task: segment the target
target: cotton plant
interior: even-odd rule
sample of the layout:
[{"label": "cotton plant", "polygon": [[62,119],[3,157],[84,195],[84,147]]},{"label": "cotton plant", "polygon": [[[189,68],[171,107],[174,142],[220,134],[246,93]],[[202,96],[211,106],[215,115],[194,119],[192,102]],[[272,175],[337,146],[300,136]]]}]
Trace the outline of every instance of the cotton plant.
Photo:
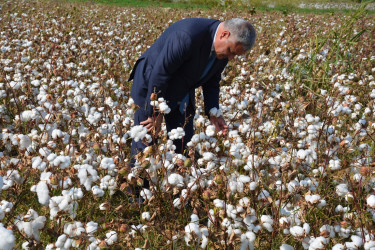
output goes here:
[{"label": "cotton plant", "polygon": [[191,244],[190,241],[197,241],[197,244],[202,248],[206,248],[208,242],[208,238],[209,232],[207,228],[200,228],[199,225],[199,218],[196,214],[192,214],[191,217],[191,222],[187,225],[185,227],[185,234],[184,239],[188,246],[189,245]]},{"label": "cotton plant", "polygon": [[33,239],[37,241],[40,241],[40,231],[44,228],[46,221],[47,220],[45,216],[39,216],[37,212],[30,208],[26,215],[22,216],[23,215],[17,216],[17,217],[14,222],[14,223],[17,227],[19,231],[23,232],[29,239]]},{"label": "cotton plant", "polygon": [[[111,196],[112,195],[115,193],[115,192],[117,188],[117,183],[115,179],[111,176],[109,175],[107,175],[100,179],[100,189],[104,190],[108,189]],[[99,190],[98,190],[99,192],[101,191]]]},{"label": "cotton plant", "polygon": [[167,104],[164,98],[158,98],[157,100],[153,100],[149,103],[160,112],[164,114],[166,114],[170,113],[171,110]]},{"label": "cotton plant", "polygon": [[3,240],[2,240],[0,244],[0,248],[6,250],[10,250],[14,248],[16,239],[12,231],[7,229],[6,229],[2,223],[0,223],[0,234]]},{"label": "cotton plant", "polygon": [[23,182],[24,178],[19,174],[18,170],[8,170],[6,174],[2,179],[3,181],[2,190],[6,190],[13,186],[15,184],[20,184]]},{"label": "cotton plant", "polygon": [[7,213],[11,212],[13,207],[13,203],[11,202],[5,201],[7,200],[2,200],[0,203],[0,221],[3,220],[3,219]]},{"label": "cotton plant", "polygon": [[86,190],[91,190],[92,186],[92,183],[97,181],[99,178],[96,169],[93,168],[93,166],[86,164],[82,164],[84,165],[76,165],[72,167],[78,170],[78,171],[77,175],[80,180],[81,185],[83,185],[84,186]]},{"label": "cotton plant", "polygon": [[62,211],[68,213],[70,217],[74,219],[76,217],[78,209],[78,203],[77,201],[81,199],[83,197],[83,193],[81,189],[79,188],[70,188],[72,189],[62,191],[62,195],[58,196],[55,196],[51,197],[49,204],[50,212],[50,219],[52,219],[58,216],[58,212]]}]

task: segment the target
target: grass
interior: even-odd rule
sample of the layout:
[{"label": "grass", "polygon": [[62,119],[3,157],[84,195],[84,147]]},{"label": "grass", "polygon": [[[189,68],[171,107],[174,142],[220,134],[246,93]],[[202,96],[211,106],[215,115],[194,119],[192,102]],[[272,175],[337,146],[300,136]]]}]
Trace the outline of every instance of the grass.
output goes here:
[{"label": "grass", "polygon": [[100,4],[112,5],[119,6],[140,7],[157,7],[170,8],[191,9],[200,8],[204,9],[208,9],[212,6],[208,4],[194,4],[182,2],[174,2],[160,1],[162,2],[154,1],[153,1],[131,0],[65,0],[69,2],[74,2]]},{"label": "grass", "polygon": [[[64,0],[69,2],[92,3],[119,6],[142,7],[157,7],[183,9],[211,9],[213,8],[221,10],[241,10],[247,12],[254,12],[258,11],[262,12],[273,11],[282,12],[283,14],[287,14],[291,12],[302,13],[327,14],[331,14],[335,12],[352,13],[354,10],[346,9],[321,9],[301,8],[297,7],[302,3],[319,3],[326,4],[338,2],[341,3],[353,4],[357,3],[356,1],[344,0],[340,1],[320,0],[307,1],[297,0],[290,1],[286,0],[281,0],[276,2],[256,0],[252,1],[226,0],[219,1],[217,0],[193,0],[189,1],[179,0],[164,0],[160,1],[138,0]],[[368,10],[368,14],[375,14],[375,10]],[[366,3],[375,2],[374,0],[366,1]]]}]

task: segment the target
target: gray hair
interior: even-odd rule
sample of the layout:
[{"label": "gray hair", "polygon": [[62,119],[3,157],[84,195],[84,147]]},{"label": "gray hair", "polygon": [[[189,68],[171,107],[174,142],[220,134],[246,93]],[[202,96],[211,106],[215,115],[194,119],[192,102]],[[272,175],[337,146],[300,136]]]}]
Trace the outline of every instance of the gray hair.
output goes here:
[{"label": "gray hair", "polygon": [[224,21],[224,28],[228,29],[234,36],[234,42],[236,43],[240,43],[242,44],[245,51],[247,51],[251,49],[254,45],[256,37],[256,32],[253,26],[247,21],[243,19],[239,18],[235,18],[228,20]]}]

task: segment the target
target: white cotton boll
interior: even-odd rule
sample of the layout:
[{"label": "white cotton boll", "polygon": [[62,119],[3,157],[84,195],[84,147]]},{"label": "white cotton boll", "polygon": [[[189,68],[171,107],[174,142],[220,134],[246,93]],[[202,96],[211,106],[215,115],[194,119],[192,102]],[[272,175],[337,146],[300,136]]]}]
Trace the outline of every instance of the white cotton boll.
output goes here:
[{"label": "white cotton boll", "polygon": [[370,195],[366,200],[367,204],[370,208],[374,208],[375,210],[375,195]]},{"label": "white cotton boll", "polygon": [[203,159],[206,161],[211,161],[215,159],[215,155],[213,153],[209,152],[205,152],[204,154],[203,152]]},{"label": "white cotton boll", "polygon": [[[16,183],[20,184],[21,183],[23,182],[24,178],[22,178],[17,170],[8,170],[6,176],[3,177],[3,185],[2,190],[6,190],[11,187]],[[17,165],[15,164],[17,164],[19,160],[18,159],[14,159],[17,160],[11,164]],[[11,161],[12,163],[12,160]]]},{"label": "white cotton boll", "polygon": [[239,213],[240,213],[244,212],[244,208],[241,206],[237,206],[236,208],[236,212]]},{"label": "white cotton boll", "polygon": [[347,184],[342,183],[342,184],[337,185],[336,188],[336,192],[339,196],[344,197],[348,192],[349,194],[349,190]]},{"label": "white cotton boll", "polygon": [[109,210],[109,206],[110,207],[108,203],[105,202],[105,203],[100,204],[99,208],[102,212],[103,211]]},{"label": "white cotton boll", "polygon": [[98,223],[91,221],[87,223],[86,226],[86,231],[89,236],[91,236],[97,231],[98,227]]},{"label": "white cotton boll", "polygon": [[269,215],[262,215],[261,218],[261,222],[264,223],[268,223],[272,225],[273,224],[273,220],[271,216]]},{"label": "white cotton boll", "polygon": [[206,169],[207,171],[211,171],[215,170],[216,166],[215,162],[209,161],[211,162],[207,162]]},{"label": "white cotton boll", "polygon": [[351,238],[352,241],[354,245],[358,248],[362,247],[363,243],[363,239],[360,237],[356,235],[352,235]]},{"label": "white cotton boll", "polygon": [[298,238],[306,236],[305,235],[305,231],[302,227],[298,226],[294,226],[290,228],[290,232],[294,237],[298,237]]},{"label": "white cotton boll", "polygon": [[315,204],[318,203],[321,197],[318,195],[305,195],[305,200],[311,204]]},{"label": "white cotton boll", "polygon": [[183,128],[179,127],[175,129],[172,129],[168,134],[169,139],[172,140],[182,139],[185,135],[185,130],[184,132]]},{"label": "white cotton boll", "polygon": [[218,199],[216,199],[212,202],[214,202],[214,206],[220,208],[224,208],[225,203],[223,202],[225,201]]},{"label": "white cotton boll", "polygon": [[221,110],[216,108],[216,107],[212,108],[211,108],[209,112],[210,116],[220,117],[222,115],[222,111]]},{"label": "white cotton boll", "polygon": [[22,244],[22,249],[27,250],[31,249],[31,243],[27,241]]},{"label": "white cotton boll", "polygon": [[152,141],[152,136],[148,134],[145,135],[145,140],[147,143],[151,143]]},{"label": "white cotton boll", "polygon": [[174,207],[179,208],[181,208],[182,203],[181,205],[181,199],[179,198],[175,198],[173,201],[173,203]]},{"label": "white cotton boll", "polygon": [[82,164],[84,165],[75,165],[74,168],[78,170],[78,171],[77,175],[80,180],[80,184],[84,186],[86,189],[87,190],[91,190],[91,186],[93,182],[97,181],[99,178],[99,177],[96,170],[91,165],[87,164]]},{"label": "white cotton boll", "polygon": [[189,223],[186,227],[185,225],[185,233],[188,234],[194,234],[200,238],[202,233],[201,232],[199,228],[199,225],[196,223],[191,223],[193,222]]},{"label": "white cotton boll", "polygon": [[243,100],[242,102],[237,105],[238,109],[242,110],[246,109],[248,105],[248,101],[247,100]]},{"label": "white cotton boll", "polygon": [[294,250],[294,248],[290,245],[286,244],[282,244],[280,247],[280,250]]},{"label": "white cotton boll", "polygon": [[208,237],[206,235],[202,235],[202,242],[200,247],[203,249],[205,249],[207,247],[208,241]]},{"label": "white cotton boll", "polygon": [[241,182],[237,182],[237,187],[236,188],[238,193],[243,193],[244,191],[244,184]]},{"label": "white cotton boll", "polygon": [[58,129],[54,129],[52,132],[52,137],[53,139],[57,139],[63,137],[63,133],[62,131]]},{"label": "white cotton boll", "polygon": [[47,206],[49,205],[49,201],[50,199],[48,187],[45,181],[41,181],[37,184],[36,189],[36,191],[38,198],[39,203],[45,206]]},{"label": "white cotton boll", "polygon": [[321,200],[320,200],[317,206],[319,208],[321,208],[327,205],[326,201],[323,199]]},{"label": "white cotton boll", "polygon": [[328,243],[328,239],[325,238],[321,236],[316,238],[311,241],[310,240],[310,244],[309,249],[313,249],[311,250],[318,249],[325,249],[325,245]]},{"label": "white cotton boll", "polygon": [[270,198],[270,195],[268,191],[263,189],[258,196],[258,200],[266,200],[269,196]]},{"label": "white cotton boll", "polygon": [[257,182],[251,182],[249,185],[250,190],[252,191],[256,190],[256,189],[258,186]]},{"label": "white cotton boll", "polygon": [[178,174],[175,173],[171,174],[168,178],[168,183],[174,186],[181,187],[185,186],[184,185],[184,180],[182,176]]},{"label": "white cotton boll", "polygon": [[15,238],[12,231],[5,228],[1,222],[0,225],[0,239],[1,237],[0,244],[0,249],[5,250],[10,250],[14,248],[15,242]]},{"label": "white cotton boll", "polygon": [[135,142],[137,142],[143,139],[147,133],[147,129],[141,125],[137,125],[137,126],[132,127],[130,131],[131,138],[133,138]]},{"label": "white cotton boll", "polygon": [[3,212],[7,213],[10,212],[13,207],[13,203],[11,202],[7,202],[9,201],[2,200],[0,203],[0,208]]},{"label": "white cotton boll", "polygon": [[271,224],[267,223],[263,223],[262,226],[263,227],[269,232],[272,232],[273,230],[273,228]]},{"label": "white cotton boll", "polygon": [[40,85],[40,80],[34,79],[36,80],[32,80],[30,83],[35,87],[39,87]]},{"label": "white cotton boll", "polygon": [[60,235],[57,240],[55,244],[57,248],[58,247],[61,248],[63,247],[67,237],[64,233],[63,235]]},{"label": "white cotton boll", "polygon": [[104,196],[105,193],[104,190],[103,190],[98,186],[96,185],[91,188],[91,189],[93,193],[93,195],[98,196],[96,197],[100,197]]},{"label": "white cotton boll", "polygon": [[111,232],[106,233],[106,240],[105,240],[108,245],[110,246],[114,244],[117,240],[118,239],[117,234],[117,232],[113,231],[109,231]]},{"label": "white cotton boll", "polygon": [[302,159],[302,160],[306,158],[307,154],[305,150],[301,149],[297,152],[297,158]]},{"label": "white cotton boll", "polygon": [[358,248],[355,244],[354,242],[345,242],[345,245],[346,249],[353,250],[357,250]]},{"label": "white cotton boll", "polygon": [[148,200],[150,200],[153,195],[152,196],[152,192],[148,189],[144,188],[140,193],[140,195],[141,195],[143,199]]},{"label": "white cotton boll", "polygon": [[205,132],[207,136],[211,137],[215,135],[216,134],[216,130],[215,126],[211,125],[207,126],[207,127]]},{"label": "white cotton boll", "polygon": [[[39,153],[42,157],[43,156],[47,158],[48,161],[51,161],[56,157],[56,154],[51,154],[51,152],[47,147],[44,147],[39,149]],[[50,160],[48,159],[50,156],[51,155],[54,157]]]},{"label": "white cotton boll", "polygon": [[250,243],[247,238],[245,234],[242,234],[241,237],[241,243],[240,250],[247,250],[249,249],[249,245]]},{"label": "white cotton boll", "polygon": [[199,219],[198,215],[193,213],[190,217],[191,217],[191,222],[199,224],[197,223],[199,223]]},{"label": "white cotton boll", "polygon": [[127,177],[127,178],[130,182],[134,179],[136,179],[136,177],[133,173],[129,173]]},{"label": "white cotton boll", "polygon": [[261,162],[261,159],[256,155],[249,155],[247,159],[247,163],[245,167],[243,168],[248,171],[249,171],[253,169],[254,168],[260,167],[259,166]]},{"label": "white cotton boll", "polygon": [[149,221],[151,217],[149,212],[143,212],[141,216],[142,220],[144,220]]},{"label": "white cotton boll", "polygon": [[249,231],[245,233],[246,237],[247,238],[249,242],[254,242],[256,238],[256,236],[253,232]]},{"label": "white cotton boll", "polygon": [[335,212],[338,213],[343,211],[343,206],[342,205],[338,205],[335,209]]},{"label": "white cotton boll", "polygon": [[57,166],[61,168],[61,169],[65,169],[65,168],[69,167],[70,163],[70,157],[68,156],[59,155],[59,156],[54,157],[52,161],[52,165],[57,167]]},{"label": "white cotton boll", "polygon": [[329,163],[329,168],[333,170],[337,170],[341,168],[341,164],[340,160],[330,160]]},{"label": "white cotton boll", "polygon": [[344,250],[345,248],[345,246],[339,243],[335,245],[332,247],[332,250]]},{"label": "white cotton boll", "polygon": [[233,195],[237,189],[237,182],[230,181],[228,187],[229,185],[229,188],[231,191]]},{"label": "white cotton boll", "polygon": [[32,111],[28,110],[27,110],[25,111],[24,111],[21,113],[20,120],[26,122],[32,120],[34,116]]},{"label": "white cotton boll", "polygon": [[375,249],[375,241],[369,240],[371,241],[366,242],[364,245],[364,249],[367,250],[371,250]]},{"label": "white cotton boll", "polygon": [[164,102],[160,103],[159,107],[159,111],[162,113],[166,114],[170,113],[171,110],[168,105]]},{"label": "white cotton boll", "polygon": [[304,223],[303,226],[303,228],[306,234],[309,234],[310,230],[310,225],[306,223]]},{"label": "white cotton boll", "polygon": [[241,198],[239,201],[240,206],[244,207],[249,205],[250,203],[250,199],[247,197],[243,197],[245,198]]},{"label": "white cotton boll", "polygon": [[68,223],[64,225],[64,233],[70,237],[74,237],[79,236],[86,232],[83,226],[82,222],[76,221],[72,223]]},{"label": "white cotton boll", "polygon": [[247,183],[251,181],[250,177],[249,176],[241,175],[238,177],[238,181],[243,183]]},{"label": "white cotton boll", "polygon": [[32,160],[32,167],[33,169],[37,169],[41,171],[44,171],[47,166],[47,163],[42,161],[42,157],[41,159],[38,155],[37,157],[33,157]]},{"label": "white cotton boll", "polygon": [[254,233],[258,233],[261,229],[261,227],[262,226],[258,225],[254,227],[253,230]]},{"label": "white cotton boll", "polygon": [[22,135],[18,135],[20,148],[22,150],[27,149],[31,144],[31,138],[30,140],[29,136],[25,135],[20,134]]}]

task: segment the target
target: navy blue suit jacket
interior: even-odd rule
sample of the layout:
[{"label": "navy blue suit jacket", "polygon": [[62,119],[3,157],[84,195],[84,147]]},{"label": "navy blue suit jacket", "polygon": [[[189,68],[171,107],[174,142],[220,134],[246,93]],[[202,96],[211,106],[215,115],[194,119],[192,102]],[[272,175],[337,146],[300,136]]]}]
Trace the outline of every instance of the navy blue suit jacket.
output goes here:
[{"label": "navy blue suit jacket", "polygon": [[135,71],[141,70],[142,79],[135,79],[132,86],[131,92],[131,96],[136,104],[145,110],[147,115],[151,117],[153,110],[150,101],[150,96],[152,92],[156,91],[158,97],[164,97],[172,110],[178,107],[180,101],[185,97],[187,93],[190,93],[190,102],[195,106],[195,88],[202,86],[203,90],[205,109],[205,113],[208,115],[210,109],[214,107],[219,107],[219,82],[221,79],[221,74],[228,61],[227,59],[220,60],[216,59],[209,73],[201,81],[200,79],[208,61],[212,46],[215,33],[220,21],[214,19],[194,18],[188,18],[176,22],[166,29],[162,34],[147,51],[143,53],[136,63],[130,76],[129,80],[133,79]]}]

